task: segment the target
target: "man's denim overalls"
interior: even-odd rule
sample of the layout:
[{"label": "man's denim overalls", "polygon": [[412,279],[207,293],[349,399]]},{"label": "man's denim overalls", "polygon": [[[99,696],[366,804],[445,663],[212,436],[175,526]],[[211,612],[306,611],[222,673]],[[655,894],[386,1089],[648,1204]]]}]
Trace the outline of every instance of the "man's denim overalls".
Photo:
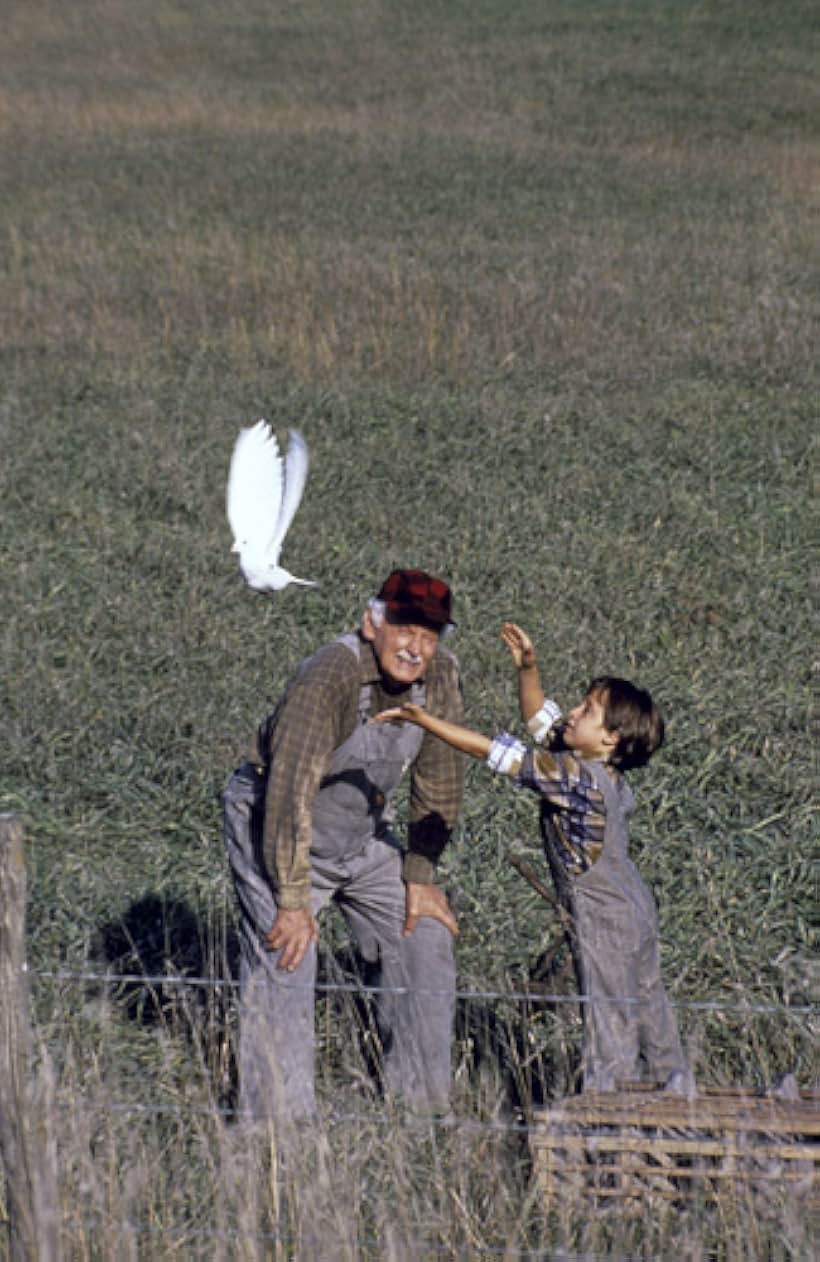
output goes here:
[{"label": "man's denim overalls", "polygon": [[[392,800],[403,774],[417,756],[424,732],[413,724],[369,724],[370,686],[365,684],[360,693],[358,722],[351,735],[335,752],[312,807],[313,839],[310,854],[312,879],[311,906],[315,916],[332,901],[339,906],[364,960],[379,966],[378,1020],[384,1049],[383,1070],[386,1090],[420,1112],[445,1111],[449,1108],[451,1043],[455,1002],[455,964],[450,932],[436,920],[422,917],[411,937],[404,938],[405,888],[401,875],[402,853],[392,831]],[[241,1000],[239,1061],[242,1111],[263,1119],[272,1116],[294,1119],[314,1114],[314,994],[317,960],[315,944],[293,974],[276,969],[279,953],[266,950],[262,944],[276,917],[276,901],[260,860],[265,776],[247,762],[232,776],[224,795],[226,848],[241,909]],[[354,634],[340,639],[358,657],[360,644]],[[423,683],[412,687],[412,701],[424,704]]]}]

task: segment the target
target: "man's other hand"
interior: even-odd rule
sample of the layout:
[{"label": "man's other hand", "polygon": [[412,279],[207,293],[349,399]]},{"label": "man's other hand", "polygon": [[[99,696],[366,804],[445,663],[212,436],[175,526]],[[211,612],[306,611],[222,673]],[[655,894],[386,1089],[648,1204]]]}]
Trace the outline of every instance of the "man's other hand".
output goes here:
[{"label": "man's other hand", "polygon": [[459,932],[457,921],[450,907],[446,896],[440,888],[433,885],[406,882],[406,914],[403,934],[408,937],[415,929],[420,917],[428,917],[440,921],[450,932],[453,937],[457,936]]},{"label": "man's other hand", "polygon": [[310,945],[318,942],[318,931],[315,919],[310,908],[287,910],[279,908],[275,921],[265,940],[268,949],[277,951],[281,949],[281,956],[276,967],[282,971],[294,972],[304,959]]}]

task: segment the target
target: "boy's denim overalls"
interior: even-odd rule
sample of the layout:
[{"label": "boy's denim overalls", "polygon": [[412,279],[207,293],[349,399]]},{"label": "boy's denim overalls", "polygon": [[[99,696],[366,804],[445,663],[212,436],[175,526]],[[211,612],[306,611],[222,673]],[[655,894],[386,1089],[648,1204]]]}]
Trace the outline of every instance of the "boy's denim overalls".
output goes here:
[{"label": "boy's denim overalls", "polygon": [[[605,800],[606,826],[602,855],[585,873],[569,880],[586,1005],[584,1011],[583,1081],[585,1090],[612,1090],[618,1081],[646,1078],[665,1082],[674,1071],[688,1072],[675,1017],[661,980],[657,910],[653,896],[629,856],[629,818],[634,808],[634,795],[622,776],[615,782],[600,762],[584,762]],[[640,1059],[646,1062],[642,1073]]]}]

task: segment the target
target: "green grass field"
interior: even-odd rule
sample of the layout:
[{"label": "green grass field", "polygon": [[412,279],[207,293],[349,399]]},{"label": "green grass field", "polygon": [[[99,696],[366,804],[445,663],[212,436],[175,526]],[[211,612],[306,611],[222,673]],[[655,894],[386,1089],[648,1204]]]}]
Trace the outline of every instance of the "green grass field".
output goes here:
[{"label": "green grass field", "polygon": [[[28,837],[30,967],[77,972],[127,958],[128,932],[140,942],[142,912],[157,907],[150,958],[196,971],[229,953],[235,907],[221,848],[219,793],[251,733],[302,656],[356,623],[365,601],[393,565],[420,565],[451,580],[469,723],[488,732],[516,723],[516,688],[497,629],[512,616],[536,638],[546,685],[569,704],[596,672],[624,673],[653,690],[668,719],[668,746],[633,782],[639,801],[632,852],[659,899],[667,981],[679,1013],[699,1079],[760,1089],[790,1070],[804,1087],[816,1081],[817,599],[820,276],[820,20],[810,0],[650,3],[646,0],[381,0],[124,3],[120,0],[7,0],[0,60],[0,401],[4,682],[0,731],[0,809],[22,814]],[[345,1169],[347,1205],[365,1241],[382,1231],[376,1206],[400,1197],[399,1231],[453,1250],[519,1246],[658,1249],[666,1228],[540,1219],[521,1162],[486,1151],[430,1195],[424,1173],[446,1160],[433,1135],[424,1154],[380,1137],[378,1114],[364,1149],[385,1159],[366,1195],[354,1160]],[[557,927],[552,913],[507,861],[512,850],[538,862],[537,806],[471,766],[462,830],[441,871],[458,904],[460,985],[482,991],[518,989]],[[210,1100],[230,1076],[231,1004],[195,1017],[197,1055],[173,1020],[151,1024],[89,998],[80,982],[40,980],[33,991],[42,1028],[80,1109],[82,1072],[117,1100]],[[313,467],[282,562],[322,586],[269,601],[245,589],[231,556],[223,493],[233,439],[258,417],[305,432]],[[200,1183],[148,1190],[132,1172],[156,1169],[155,1152],[187,1144],[183,1129],[122,1144],[114,1131],[107,1200],[95,1214],[180,1222],[185,1256],[224,1256],[190,1237]],[[566,1016],[487,999],[479,1018],[503,1023],[523,1080],[537,1067],[550,1090],[567,1086],[579,1031]],[[749,1257],[745,1230],[705,1220],[673,1228],[697,1257]],[[346,1014],[326,1002],[326,1095],[344,1105]],[[804,1220],[787,1212],[785,1225],[756,1224],[767,1257],[802,1257]],[[466,1034],[457,1047],[461,1113],[487,1115]],[[270,1208],[236,1203],[207,1220],[253,1233]],[[64,1169],[66,1199],[98,1159],[92,1141]],[[206,1187],[216,1140],[200,1131],[188,1157]],[[109,1256],[84,1226],[77,1198],[76,1256]],[[166,1256],[158,1238],[138,1256]]]}]

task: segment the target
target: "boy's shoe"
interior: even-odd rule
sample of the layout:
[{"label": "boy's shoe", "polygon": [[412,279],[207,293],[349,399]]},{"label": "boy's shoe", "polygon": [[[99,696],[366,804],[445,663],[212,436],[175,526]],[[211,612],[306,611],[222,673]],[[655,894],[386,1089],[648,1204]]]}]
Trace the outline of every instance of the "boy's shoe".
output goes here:
[{"label": "boy's shoe", "polygon": [[672,1071],[665,1083],[663,1089],[664,1094],[674,1095],[690,1100],[694,1098],[697,1094],[694,1076],[689,1068]]},{"label": "boy's shoe", "polygon": [[801,1097],[799,1086],[796,1078],[793,1073],[786,1073],[779,1078],[773,1085],[768,1094],[772,1097],[788,1101],[799,1101]]}]

